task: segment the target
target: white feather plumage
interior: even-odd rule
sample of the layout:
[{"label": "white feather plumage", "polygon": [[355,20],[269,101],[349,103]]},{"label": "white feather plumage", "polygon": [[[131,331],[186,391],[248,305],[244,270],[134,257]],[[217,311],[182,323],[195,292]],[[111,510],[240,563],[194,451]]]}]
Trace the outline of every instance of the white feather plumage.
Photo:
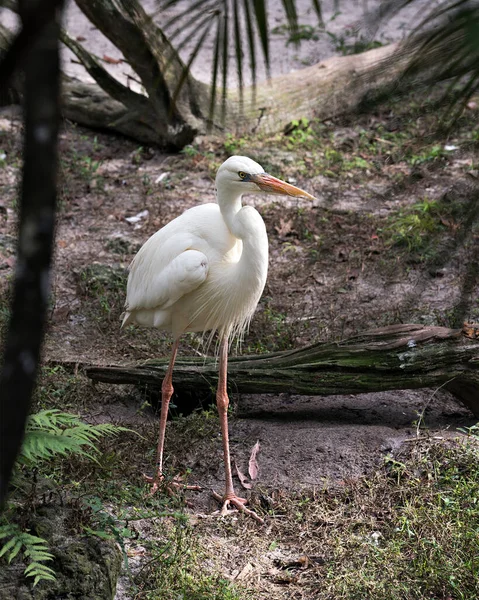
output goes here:
[{"label": "white feather plumage", "polygon": [[144,326],[160,328],[171,332],[175,339],[185,331],[219,331],[221,335],[241,335],[247,327],[263,291],[266,279],[268,260],[268,241],[263,220],[254,208],[241,205],[242,192],[259,191],[256,185],[238,181],[238,170],[256,174],[264,171],[259,165],[246,157],[233,157],[228,161],[219,169],[217,178],[218,204],[209,203],[191,208],[151,236],[136,255],[130,267],[127,290],[126,309],[123,325],[134,323]]}]

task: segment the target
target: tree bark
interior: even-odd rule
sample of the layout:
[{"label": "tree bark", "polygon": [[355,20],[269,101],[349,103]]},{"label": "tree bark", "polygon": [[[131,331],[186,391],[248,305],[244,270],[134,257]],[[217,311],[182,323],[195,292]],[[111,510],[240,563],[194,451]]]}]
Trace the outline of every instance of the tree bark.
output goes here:
[{"label": "tree bark", "polygon": [[[23,27],[12,46],[17,58],[16,68],[23,61],[24,65],[24,118],[25,124],[22,183],[18,247],[11,315],[4,348],[3,365],[0,376],[0,506],[5,498],[12,469],[22,441],[32,393],[36,378],[49,295],[49,281],[55,224],[57,148],[57,137],[60,118],[60,97],[59,28],[58,19],[63,0],[23,0],[18,4]],[[13,69],[1,73],[11,74]]]},{"label": "tree bark", "polygon": [[[392,58],[399,47],[396,43],[354,55],[334,57],[324,60],[317,64],[285,75],[278,76],[258,85],[256,90],[245,89],[244,98],[254,98],[254,102],[245,102],[243,109],[236,100],[237,94],[234,90],[230,90],[228,96],[229,102],[225,125],[226,131],[234,131],[238,134],[261,132],[270,133],[282,131],[294,120],[315,118],[323,121],[342,114],[350,113],[368,97],[373,96],[381,90],[392,85],[403,71],[407,63],[406,55],[398,55],[398,60],[393,62]],[[381,64],[386,61],[391,63],[387,72],[381,71]]]},{"label": "tree bark", "polygon": [[[438,327],[424,327],[420,325],[396,325],[363,333],[353,338],[335,343],[319,343],[297,350],[260,355],[230,358],[228,370],[230,391],[244,393],[285,393],[315,395],[354,394],[399,389],[414,389],[428,387],[444,387],[471,410],[475,416],[479,416],[479,339],[470,339],[470,330],[454,330]],[[86,373],[92,380],[111,383],[147,384],[154,388],[160,388],[168,363],[166,359],[133,366],[87,367]],[[215,359],[186,358],[176,360],[173,384],[178,394],[196,394],[208,392],[215,388],[217,381],[217,367]]]},{"label": "tree bark", "polygon": [[[195,135],[201,131],[204,126],[204,112],[207,100],[205,85],[195,80],[187,71],[184,64],[161,30],[144,10],[138,0],[75,0],[80,9],[97,28],[116,45],[142,82],[150,108],[149,114],[144,115],[144,121],[157,135],[157,139],[160,144],[180,148],[191,142]],[[177,83],[185,75],[185,81],[179,94],[175,94]],[[137,104],[132,109],[138,112],[137,118],[141,118],[143,112]],[[95,80],[102,86],[103,78]],[[111,89],[106,89],[107,94],[111,94]],[[126,101],[126,106],[131,109],[131,105]],[[87,70],[95,77],[86,64]]]}]

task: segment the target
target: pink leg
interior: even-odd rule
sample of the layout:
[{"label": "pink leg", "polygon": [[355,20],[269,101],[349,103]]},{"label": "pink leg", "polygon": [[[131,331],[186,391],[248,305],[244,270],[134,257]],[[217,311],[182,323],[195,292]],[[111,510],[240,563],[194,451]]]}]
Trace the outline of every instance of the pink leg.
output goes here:
[{"label": "pink leg", "polygon": [[164,444],[169,405],[174,389],[172,383],[173,368],[177,353],[179,342],[179,340],[176,340],[173,345],[172,352],[167,372],[162,383],[162,399],[160,421],[159,439],[158,440],[156,466],[157,470],[156,479],[158,481],[162,474]]},{"label": "pink leg", "polygon": [[227,414],[229,403],[229,398],[227,394],[227,365],[228,343],[228,338],[224,338],[221,343],[220,350],[219,377],[216,397],[217,405],[220,421],[223,445],[225,473],[225,481],[226,485],[225,490],[224,501],[236,496],[235,495],[232,478],[231,463],[229,445],[228,419]]},{"label": "pink leg", "polygon": [[225,515],[230,504],[251,516],[261,523],[265,522],[258,515],[244,506],[248,500],[236,496],[233,485],[229,444],[228,420],[227,415],[229,400],[227,393],[227,368],[228,346],[228,337],[224,337],[221,342],[220,348],[219,365],[219,374],[217,392],[216,397],[222,435],[224,459],[225,473],[225,493],[222,499],[218,494],[213,493],[214,497],[223,503],[221,514]]},{"label": "pink leg", "polygon": [[[154,494],[158,489],[163,479],[163,458],[165,435],[168,413],[169,404],[174,390],[172,382],[173,369],[178,349],[179,340],[175,340],[172,350],[172,353],[167,371],[162,384],[162,398],[160,420],[160,426],[157,450],[156,472],[154,477],[146,477],[147,481],[152,484],[151,494]],[[202,489],[198,486],[183,486],[189,489],[197,490]],[[172,485],[180,486],[181,484],[177,482],[172,482]]]}]

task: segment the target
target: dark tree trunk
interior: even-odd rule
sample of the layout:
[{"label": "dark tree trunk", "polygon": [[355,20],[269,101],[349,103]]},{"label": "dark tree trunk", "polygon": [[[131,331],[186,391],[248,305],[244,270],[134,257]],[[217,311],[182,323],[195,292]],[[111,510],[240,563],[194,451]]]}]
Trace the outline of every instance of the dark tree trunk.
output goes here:
[{"label": "dark tree trunk", "polygon": [[[428,387],[444,387],[469,408],[475,415],[479,417],[479,339],[471,339],[461,330],[415,325],[397,325],[367,332],[341,342],[316,344],[297,350],[269,354],[231,358],[229,365],[229,383],[231,392],[256,393],[285,393],[315,395],[353,394],[398,389],[414,389]],[[93,380],[103,382],[145,384],[159,389],[169,362],[165,361],[151,361],[137,366],[88,367],[85,372]],[[198,394],[213,390],[217,382],[217,367],[215,359],[178,359],[175,366],[174,385],[177,393]]]},{"label": "dark tree trunk", "polygon": [[62,0],[23,0],[18,3],[22,23],[22,31],[16,39],[14,47],[19,62],[24,56],[24,114],[25,128],[19,235],[13,299],[10,322],[4,348],[3,367],[0,376],[0,503],[5,499],[12,468],[21,444],[37,372],[49,293],[49,282],[54,232],[56,193],[56,160],[57,136],[60,117],[59,95],[60,71],[57,15]]}]

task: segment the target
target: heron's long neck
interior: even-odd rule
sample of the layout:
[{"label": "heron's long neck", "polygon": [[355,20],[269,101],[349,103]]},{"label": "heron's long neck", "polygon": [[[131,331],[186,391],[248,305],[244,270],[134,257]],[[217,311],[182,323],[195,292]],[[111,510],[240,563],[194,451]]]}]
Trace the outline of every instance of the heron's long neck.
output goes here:
[{"label": "heron's long neck", "polygon": [[254,209],[250,207],[242,207],[241,194],[234,198],[230,197],[225,201],[218,192],[218,202],[224,220],[229,230],[234,236],[242,241],[243,247],[241,258],[238,264],[240,268],[262,279],[266,277],[267,264],[268,260],[268,243],[266,231],[264,223],[258,212]]},{"label": "heron's long neck", "polygon": [[238,214],[242,208],[242,196],[230,197],[225,198],[225,194],[222,194],[219,188],[217,200],[220,207],[221,213],[226,224],[231,233],[236,237],[243,240],[243,232],[237,230],[240,229],[239,224],[237,217]]}]

